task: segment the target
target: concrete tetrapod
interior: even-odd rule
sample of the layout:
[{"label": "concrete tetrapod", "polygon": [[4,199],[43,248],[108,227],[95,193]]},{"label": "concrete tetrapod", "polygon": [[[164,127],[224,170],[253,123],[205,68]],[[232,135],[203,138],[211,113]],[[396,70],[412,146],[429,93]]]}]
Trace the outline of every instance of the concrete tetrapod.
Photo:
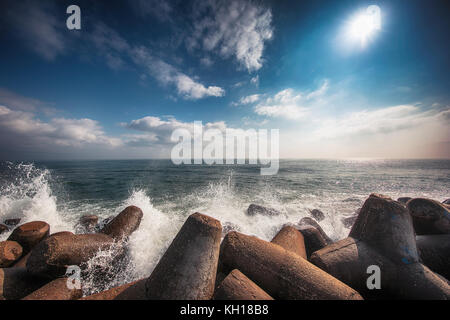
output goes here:
[{"label": "concrete tetrapod", "polygon": [[273,298],[264,291],[237,269],[234,269],[222,282],[215,291],[214,296],[214,300],[273,300]]},{"label": "concrete tetrapod", "polygon": [[450,234],[443,235],[436,235],[416,236],[416,242],[422,263],[429,267],[433,271],[450,280]]},{"label": "concrete tetrapod", "polygon": [[48,282],[48,279],[33,275],[27,272],[26,268],[5,268],[0,270],[0,300],[6,299],[7,300],[13,300],[20,299],[26,296],[41,287]]},{"label": "concrete tetrapod", "polygon": [[204,300],[211,299],[213,295],[219,255],[221,235],[222,227],[220,221],[199,213],[193,213],[186,221],[146,282],[146,294],[148,299],[163,300],[163,299],[174,300]]},{"label": "concrete tetrapod", "polygon": [[117,240],[121,240],[122,238],[126,238],[130,236],[139,226],[143,216],[143,213],[141,209],[135,206],[128,206],[102,228],[100,232],[108,235]]},{"label": "concrete tetrapod", "polygon": [[298,230],[291,226],[284,226],[275,236],[271,242],[276,244],[306,259],[307,259],[306,251],[305,247],[304,238],[302,234]]},{"label": "concrete tetrapod", "polygon": [[22,246],[24,254],[28,253],[37,244],[48,236],[50,231],[50,226],[46,222],[40,221],[32,221],[24,224],[14,229],[8,239],[9,240],[18,242]]},{"label": "concrete tetrapod", "polygon": [[[364,204],[348,238],[335,243],[316,252],[310,257],[311,262],[330,274],[358,290],[366,298],[393,298],[416,299],[449,299],[449,285],[426,267],[419,263],[419,260],[411,218],[405,207],[401,204],[388,198],[371,195]],[[376,266],[380,268],[381,284],[381,289],[368,290],[367,282],[371,274],[368,270],[368,266]]]},{"label": "concrete tetrapod", "polygon": [[415,198],[408,201],[407,205],[406,205],[412,217],[415,230],[418,235],[443,234],[450,234],[450,210],[443,204],[431,199],[421,198]]},{"label": "concrete tetrapod", "polygon": [[23,300],[76,300],[82,297],[82,292],[81,288],[70,288],[67,284],[67,278],[58,278],[48,283],[42,287],[23,298]]},{"label": "concrete tetrapod", "polygon": [[22,248],[20,244],[14,241],[3,241],[1,242],[0,243],[0,268],[4,268],[9,267],[19,260],[19,259],[22,255]]},{"label": "concrete tetrapod", "polygon": [[63,234],[50,237],[39,243],[32,251],[26,263],[26,267],[29,272],[33,274],[45,276],[53,279],[65,275],[68,266],[75,265],[80,266],[96,255],[99,250],[106,250],[111,248],[115,241],[107,235],[103,234],[79,234],[73,235],[67,234]]},{"label": "concrete tetrapod", "polygon": [[146,300],[145,287],[146,278],[139,280],[116,287],[88,296],[82,298],[79,300]]},{"label": "concrete tetrapod", "polygon": [[270,295],[276,299],[362,299],[360,295],[354,290],[343,283],[297,255],[279,246],[252,236],[248,236],[237,232],[230,232],[224,239],[221,246],[220,258],[222,265],[230,270],[234,269],[238,269],[247,276]]},{"label": "concrete tetrapod", "polygon": [[[357,290],[367,299],[448,299],[450,296],[450,288],[448,284],[426,267],[419,263],[402,264],[395,264],[372,247],[368,246],[365,242],[348,237],[314,253],[311,258],[311,262],[330,274]],[[369,266],[376,266],[380,268],[380,288],[373,289],[369,289],[367,284],[368,280],[372,273],[367,271]]]}]

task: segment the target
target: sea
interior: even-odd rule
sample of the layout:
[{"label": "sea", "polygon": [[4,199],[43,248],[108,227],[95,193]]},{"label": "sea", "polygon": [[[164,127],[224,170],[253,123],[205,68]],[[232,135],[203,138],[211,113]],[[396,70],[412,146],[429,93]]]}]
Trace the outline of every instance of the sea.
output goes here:
[{"label": "sea", "polygon": [[[278,174],[271,176],[260,175],[260,165],[175,165],[169,160],[56,161],[36,162],[0,162],[0,222],[12,218],[21,218],[21,223],[37,220],[45,221],[51,225],[51,233],[62,231],[84,232],[79,223],[79,218],[84,215],[97,215],[100,221],[117,214],[127,206],[134,205],[140,207],[144,214],[139,229],[133,233],[126,244],[127,255],[119,267],[110,267],[114,254],[113,250],[104,252],[100,251],[88,263],[82,275],[83,291],[86,295],[149,276],[188,216],[193,213],[200,212],[220,220],[223,226],[247,234],[256,236],[269,241],[287,223],[296,224],[304,217],[309,217],[311,209],[320,209],[325,215],[325,219],[319,222],[324,231],[334,240],[345,238],[349,231],[342,222],[343,218],[352,216],[372,192],[384,194],[396,199],[403,196],[416,197],[426,197],[442,201],[450,197],[450,160],[387,160],[383,159],[289,160],[281,160]],[[247,215],[245,210],[253,203],[276,209],[281,213],[277,216]],[[9,236],[8,232],[0,235],[0,242]]]}]

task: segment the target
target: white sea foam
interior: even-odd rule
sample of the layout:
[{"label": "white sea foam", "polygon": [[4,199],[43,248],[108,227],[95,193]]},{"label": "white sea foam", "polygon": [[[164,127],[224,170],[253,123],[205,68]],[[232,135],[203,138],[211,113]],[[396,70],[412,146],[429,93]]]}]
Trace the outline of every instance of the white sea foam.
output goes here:
[{"label": "white sea foam", "polygon": [[[62,231],[73,231],[73,221],[63,212],[58,211],[56,198],[53,194],[49,184],[50,176],[50,171],[43,169],[37,169],[33,164],[19,164],[17,165],[9,164],[15,176],[13,182],[2,185],[0,192],[0,221],[13,218],[21,218],[20,224],[37,220],[44,221],[50,224],[52,233]],[[5,233],[0,236],[0,240],[4,240],[9,234]]]}]

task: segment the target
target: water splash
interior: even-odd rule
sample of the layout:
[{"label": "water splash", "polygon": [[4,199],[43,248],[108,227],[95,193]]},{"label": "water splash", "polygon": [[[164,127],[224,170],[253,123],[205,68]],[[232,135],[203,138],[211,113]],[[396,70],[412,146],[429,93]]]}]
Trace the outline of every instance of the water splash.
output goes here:
[{"label": "water splash", "polygon": [[[73,221],[66,215],[58,210],[56,197],[52,194],[52,190],[50,186],[51,176],[50,172],[45,169],[38,169],[32,164],[15,164],[8,162],[3,164],[7,166],[7,170],[2,172],[8,177],[3,177],[0,187],[0,221],[13,218],[21,218],[21,224],[28,222],[37,220],[44,221],[50,224],[52,233],[62,231],[73,231]],[[0,240],[6,239],[9,234],[8,233],[0,235]]]}]

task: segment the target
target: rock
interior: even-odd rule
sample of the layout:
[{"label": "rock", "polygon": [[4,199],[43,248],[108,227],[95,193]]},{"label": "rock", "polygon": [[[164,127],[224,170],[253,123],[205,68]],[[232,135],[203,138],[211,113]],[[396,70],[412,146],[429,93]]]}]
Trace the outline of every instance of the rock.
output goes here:
[{"label": "rock", "polygon": [[269,208],[265,207],[255,204],[250,204],[247,210],[247,214],[250,216],[255,216],[253,215],[259,214],[267,216],[277,216],[281,214],[282,213],[272,208]]},{"label": "rock", "polygon": [[80,300],[146,300],[145,289],[145,283],[147,278],[139,280],[116,287],[110,289],[105,291],[81,298]]},{"label": "rock", "polygon": [[394,200],[390,197],[382,194],[377,193],[373,193],[369,195],[369,197],[373,197],[381,199],[390,200]]},{"label": "rock", "polygon": [[96,255],[99,250],[108,250],[113,246],[114,240],[106,234],[78,234],[74,235],[60,234],[48,238],[41,242],[33,249],[29,258],[26,264],[27,269],[30,273],[47,277],[52,278],[63,276],[66,272],[68,266],[75,265],[82,267],[83,264]]},{"label": "rock", "polygon": [[286,226],[282,228],[272,240],[271,242],[280,246],[287,250],[292,252],[302,257],[302,258],[307,259],[306,251],[305,247],[304,238],[302,234],[298,230],[290,226]]},{"label": "rock", "polygon": [[324,219],[325,219],[325,214],[321,211],[317,209],[314,209],[310,211],[311,214],[313,218],[320,222],[321,221]]},{"label": "rock", "polygon": [[129,237],[139,226],[143,216],[143,213],[141,209],[135,206],[129,206],[121,212],[101,229],[100,232],[108,235],[117,240]]},{"label": "rock", "polygon": [[23,300],[76,300],[82,297],[82,292],[81,288],[70,288],[67,284],[67,278],[58,278],[48,283],[42,287],[23,298]]},{"label": "rock", "polygon": [[94,215],[85,215],[81,217],[79,221],[80,225],[87,231],[91,231],[95,230],[96,227],[98,222],[98,216]]},{"label": "rock", "polygon": [[26,253],[28,254],[22,256],[19,260],[12,265],[13,268],[24,267],[24,268],[26,267],[26,263],[28,259],[31,254],[31,252]]},{"label": "rock", "polygon": [[355,216],[346,217],[342,218],[341,221],[343,224],[345,228],[351,228],[356,220],[358,216],[359,215],[353,215]]},{"label": "rock", "polygon": [[9,300],[15,300],[20,299],[26,296],[44,285],[48,280],[44,278],[38,277],[32,275],[27,272],[26,268],[5,268],[0,270],[0,300],[4,299]]},{"label": "rock", "polygon": [[206,300],[211,299],[213,295],[219,255],[222,228],[219,221],[208,216],[198,213],[193,213],[186,221],[146,282],[146,295],[148,299],[165,300]]},{"label": "rock", "polygon": [[437,234],[450,234],[450,213],[449,209],[437,201],[424,198],[414,198],[407,203],[407,207],[411,216],[412,216],[414,228],[418,235]]},{"label": "rock", "polygon": [[[396,264],[394,263],[372,247],[362,241],[349,237],[326,247],[314,253],[311,257],[310,261],[326,272],[359,291],[366,299],[449,299],[450,287],[429,269],[417,262]],[[367,272],[369,266],[378,266],[380,269],[380,278],[381,284],[380,289],[369,290],[367,287],[367,280],[372,273]]]},{"label": "rock", "polygon": [[370,195],[364,204],[349,234],[350,237],[363,241],[391,260],[395,263],[410,263],[419,261],[415,240],[415,236],[413,227],[411,217],[405,207],[397,201],[384,197]]},{"label": "rock", "polygon": [[312,254],[312,253],[325,247],[328,245],[327,241],[323,238],[322,234],[315,228],[311,226],[301,226],[296,229],[303,235],[305,246],[306,252],[308,259]]},{"label": "rock", "polygon": [[450,205],[450,198],[445,200],[441,203],[445,204]]},{"label": "rock", "polygon": [[[31,255],[31,252],[26,253],[28,254],[22,256],[12,267],[16,268],[17,267],[26,267],[26,264],[30,255]],[[63,232],[58,232],[50,235],[49,237],[58,236],[63,236],[68,235],[70,236],[75,235],[71,232],[67,231],[61,231]]]},{"label": "rock", "polygon": [[299,223],[299,226],[311,226],[315,228],[319,231],[321,235],[325,240],[327,244],[331,244],[333,241],[327,235],[323,230],[319,224],[313,219],[309,217],[305,217],[301,219]]},{"label": "rock", "polygon": [[12,218],[14,219],[10,219],[4,220],[4,224],[10,227],[13,227],[19,224],[21,220],[21,218]]},{"label": "rock", "polygon": [[450,233],[445,235],[432,235],[416,236],[416,242],[422,263],[428,267],[433,271],[437,273],[450,280]]},{"label": "rock", "polygon": [[49,237],[60,236],[72,236],[75,234],[69,231],[60,231],[62,232],[57,232],[50,235]]},{"label": "rock", "polygon": [[12,265],[21,257],[22,253],[22,248],[20,244],[14,241],[3,241],[1,242],[0,243],[0,268],[6,268],[11,266]]},{"label": "rock", "polygon": [[247,276],[271,296],[277,299],[285,299],[289,300],[304,299],[361,299],[361,296],[354,290],[297,255],[279,246],[260,239],[235,232],[230,232],[224,239],[221,246],[220,259],[224,269],[228,268],[228,270],[238,269]]},{"label": "rock", "polygon": [[214,300],[273,300],[273,298],[264,291],[237,269],[234,269],[222,282],[215,291],[214,296]]},{"label": "rock", "polygon": [[410,197],[401,197],[397,199],[397,201],[406,205],[407,202],[413,198]]},{"label": "rock", "polygon": [[222,229],[222,236],[225,236],[228,232],[235,231],[240,231],[240,227],[236,224],[229,222],[225,222]]},{"label": "rock", "polygon": [[46,222],[40,221],[32,221],[15,228],[7,240],[15,241],[19,243],[22,247],[25,254],[29,252],[33,247],[44,239],[49,236],[50,226]]},{"label": "rock", "polygon": [[0,235],[4,233],[9,231],[9,228],[5,225],[0,223]]}]

